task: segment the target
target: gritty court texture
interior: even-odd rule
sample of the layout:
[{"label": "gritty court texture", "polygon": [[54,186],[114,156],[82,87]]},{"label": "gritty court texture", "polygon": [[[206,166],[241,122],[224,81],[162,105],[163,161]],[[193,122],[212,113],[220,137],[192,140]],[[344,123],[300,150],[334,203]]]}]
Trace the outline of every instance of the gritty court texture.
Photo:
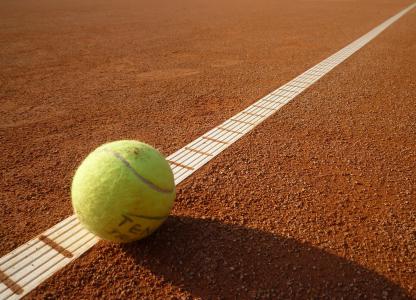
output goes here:
[{"label": "gritty court texture", "polygon": [[[247,0],[97,1],[66,0],[10,1],[0,2],[0,258],[0,299],[90,299],[94,298],[143,299],[362,299],[416,299],[416,11],[412,0]],[[153,145],[171,160],[177,184],[177,197],[172,214],[157,232],[145,240],[123,245],[95,240],[81,256],[63,265],[29,288],[12,275],[30,269],[30,264],[12,268],[11,253],[32,239],[69,260],[75,253],[45,232],[73,214],[70,198],[70,184],[76,168],[87,154],[103,143],[121,139],[137,139]],[[408,7],[407,11],[370,41],[331,59],[285,88],[285,85]],[[205,161],[200,166],[179,158],[191,151]],[[298,88],[296,95],[286,101],[280,87],[286,91]],[[210,129],[228,132],[228,140]],[[203,148],[200,139],[217,146]]]}]

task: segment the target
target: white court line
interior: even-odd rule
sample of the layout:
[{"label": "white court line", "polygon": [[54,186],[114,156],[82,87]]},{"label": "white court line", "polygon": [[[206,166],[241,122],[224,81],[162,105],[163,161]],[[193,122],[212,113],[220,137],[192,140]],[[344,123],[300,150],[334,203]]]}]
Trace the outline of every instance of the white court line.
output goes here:
[{"label": "white court line", "polygon": [[[274,113],[283,106],[373,39],[388,27],[416,6],[416,2],[390,18],[361,37],[276,90],[262,98],[241,112],[214,128],[176,152],[167,157],[173,170],[176,186],[182,181]],[[99,239],[84,229],[79,223],[74,214],[28,242],[0,258],[0,299],[19,299],[37,287],[38,285],[91,248]]]}]

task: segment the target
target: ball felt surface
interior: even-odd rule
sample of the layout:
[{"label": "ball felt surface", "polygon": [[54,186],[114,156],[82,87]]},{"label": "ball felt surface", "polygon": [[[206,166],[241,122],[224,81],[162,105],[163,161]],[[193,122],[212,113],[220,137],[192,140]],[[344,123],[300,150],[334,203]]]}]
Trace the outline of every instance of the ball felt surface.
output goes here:
[{"label": "ball felt surface", "polygon": [[84,227],[102,239],[118,242],[129,242],[143,238],[151,234],[162,224],[169,214],[176,194],[173,173],[167,161],[156,149],[144,143],[131,140],[124,140],[104,144],[89,154],[79,167],[74,176],[71,189],[72,205],[79,220]]}]

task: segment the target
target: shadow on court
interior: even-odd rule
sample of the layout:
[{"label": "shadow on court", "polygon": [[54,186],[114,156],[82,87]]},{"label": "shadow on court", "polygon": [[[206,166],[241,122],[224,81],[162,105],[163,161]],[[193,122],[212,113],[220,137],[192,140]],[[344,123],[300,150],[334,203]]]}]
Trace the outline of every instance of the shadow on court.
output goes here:
[{"label": "shadow on court", "polygon": [[136,263],[144,266],[161,278],[189,292],[194,296],[205,298],[304,298],[363,298],[402,299],[410,298],[402,288],[380,275],[357,264],[329,253],[307,244],[258,230],[232,225],[225,224],[215,221],[183,217],[171,216],[158,232],[143,242],[122,245],[123,250],[134,259]]}]

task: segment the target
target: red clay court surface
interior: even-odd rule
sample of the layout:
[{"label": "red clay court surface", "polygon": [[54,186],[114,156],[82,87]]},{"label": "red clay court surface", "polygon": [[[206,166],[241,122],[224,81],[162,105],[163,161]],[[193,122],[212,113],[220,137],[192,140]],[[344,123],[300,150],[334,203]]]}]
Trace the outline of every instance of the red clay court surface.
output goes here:
[{"label": "red clay court surface", "polygon": [[[161,229],[148,239],[127,245],[100,242],[82,257],[53,276],[26,297],[31,298],[226,298],[382,298],[389,299],[416,298],[416,11],[412,10],[375,39],[250,133],[178,186],[178,195],[171,217]],[[0,6],[0,132],[1,166],[0,257],[72,214],[69,193],[70,182],[76,167],[89,152],[107,140],[138,139],[153,145],[168,155],[335,52],[409,5],[413,1],[265,1],[176,1],[1,1]]]}]

